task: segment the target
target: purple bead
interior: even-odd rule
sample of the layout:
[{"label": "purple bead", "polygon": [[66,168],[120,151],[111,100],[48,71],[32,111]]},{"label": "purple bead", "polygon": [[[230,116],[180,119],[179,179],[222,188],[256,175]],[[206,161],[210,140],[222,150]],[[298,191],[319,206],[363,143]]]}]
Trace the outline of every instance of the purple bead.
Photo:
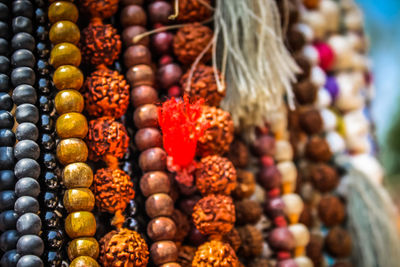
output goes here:
[{"label": "purple bead", "polygon": [[172,63],[164,65],[160,68],[159,69],[157,73],[157,80],[159,84],[162,88],[168,88],[176,84],[178,84],[180,79],[182,75],[182,70],[181,68],[178,64]]},{"label": "purple bead", "polygon": [[292,251],[295,247],[295,240],[293,234],[289,231],[287,227],[280,227],[272,230],[268,237],[268,243],[272,249],[279,251]]},{"label": "purple bead", "polygon": [[258,180],[264,189],[269,190],[273,189],[278,188],[281,186],[282,178],[282,176],[278,168],[274,165],[270,166],[263,166],[258,174]]},{"label": "purple bead", "polygon": [[154,24],[159,23],[163,24],[167,24],[171,21],[167,18],[172,14],[172,8],[171,4],[163,1],[158,1],[149,5],[148,9],[149,13],[150,21]]},{"label": "purple bead", "polygon": [[264,210],[266,214],[269,218],[274,219],[280,216],[284,216],[285,215],[284,212],[285,205],[281,197],[274,197],[276,198],[268,199],[266,202],[264,208]]},{"label": "purple bead", "polygon": [[173,35],[172,33],[168,32],[159,32],[161,33],[156,33],[152,38],[152,45],[157,54],[166,54],[170,53],[172,49]]},{"label": "purple bead", "polygon": [[339,93],[339,87],[337,83],[336,78],[333,76],[328,76],[326,80],[325,87],[330,94],[332,98],[332,100],[335,100],[337,97]]},{"label": "purple bead", "polygon": [[287,259],[285,260],[279,261],[276,266],[277,267],[298,267],[298,264],[294,261],[296,260],[291,259]]}]

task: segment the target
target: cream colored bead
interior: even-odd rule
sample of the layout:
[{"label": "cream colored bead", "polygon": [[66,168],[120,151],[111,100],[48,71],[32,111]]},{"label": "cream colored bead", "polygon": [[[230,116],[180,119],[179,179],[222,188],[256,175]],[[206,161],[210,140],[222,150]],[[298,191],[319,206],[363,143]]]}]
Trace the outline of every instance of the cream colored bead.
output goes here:
[{"label": "cream colored bead", "polygon": [[280,162],[276,165],[282,176],[282,182],[283,192],[284,194],[291,193],[295,190],[296,183],[297,177],[297,169],[293,161],[283,161],[285,162]]},{"label": "cream colored bead", "polygon": [[319,54],[315,47],[311,45],[305,45],[302,49],[302,54],[309,60],[312,65],[318,65],[319,63]]},{"label": "cream colored bead", "polygon": [[298,224],[293,224],[288,226],[289,231],[293,234],[295,240],[296,246],[297,247],[303,247],[307,246],[310,240],[310,234],[306,226],[300,223],[296,223]]},{"label": "cream colored bead", "polygon": [[332,98],[330,94],[325,88],[321,87],[320,87],[319,91],[318,89],[317,99],[315,103],[315,106],[320,109],[329,107],[330,105],[331,107],[332,99]]},{"label": "cream colored bead", "polygon": [[336,76],[336,80],[339,87],[339,93],[337,98],[335,102],[336,107],[340,109],[340,110],[344,112],[348,112],[353,110],[360,109],[364,106],[365,100],[360,91],[362,87],[359,86],[358,81],[355,77],[350,74],[346,73],[342,73]]},{"label": "cream colored bead", "polygon": [[311,81],[313,84],[319,88],[324,86],[326,82],[326,73],[318,66],[314,66],[311,71]]},{"label": "cream colored bead", "polygon": [[346,37],[352,48],[353,49],[359,52],[362,52],[366,50],[367,46],[366,41],[363,37],[358,34],[354,32],[348,32],[346,35]]},{"label": "cream colored bead", "polygon": [[337,117],[335,113],[334,113],[329,109],[323,108],[325,109],[321,109],[320,112],[322,118],[324,130],[326,132],[335,130],[337,126]]},{"label": "cream colored bead", "polygon": [[325,18],[322,13],[316,10],[311,10],[313,11],[306,11],[301,14],[302,16],[302,21],[309,25],[312,29],[314,34],[315,39],[320,40],[324,39],[327,31],[327,24],[328,24]]},{"label": "cream colored bead", "polygon": [[356,9],[353,10],[348,12],[347,12],[344,17],[344,24],[348,31],[358,31],[363,29],[363,16],[360,10]]},{"label": "cream colored bead", "polygon": [[335,131],[331,131],[326,134],[325,138],[329,145],[331,151],[335,154],[340,153],[344,153],[346,149],[346,144],[344,138],[337,132]]},{"label": "cream colored bead", "polygon": [[337,32],[339,27],[340,15],[340,10],[338,5],[335,1],[331,0],[322,0],[319,6],[319,9],[321,13],[325,18],[326,21],[328,21],[327,26],[327,30],[331,32]]},{"label": "cream colored bead", "polygon": [[288,161],[293,159],[293,150],[292,146],[289,141],[285,140],[277,140],[276,143],[275,148],[276,146],[276,151],[274,156],[275,160],[279,162],[284,161]]},{"label": "cream colored bead", "polygon": [[301,256],[299,257],[295,257],[294,259],[298,266],[299,267],[314,267],[314,266],[313,262],[307,257],[305,256]]},{"label": "cream colored bead", "polygon": [[352,55],[354,51],[351,44],[349,38],[348,40],[345,36],[337,35],[333,35],[328,39],[328,43],[333,50],[334,52],[335,57],[334,68],[335,70],[351,68],[352,64]]},{"label": "cream colored bead", "polygon": [[290,193],[292,194],[286,194],[282,196],[282,199],[285,204],[285,207],[284,211],[286,215],[289,219],[291,224],[297,223],[301,213],[302,213],[304,206],[304,204],[302,200],[298,194]]},{"label": "cream colored bead", "polygon": [[311,43],[314,39],[314,35],[313,31],[309,25],[304,23],[297,23],[294,27],[300,32],[302,33],[308,43]]}]

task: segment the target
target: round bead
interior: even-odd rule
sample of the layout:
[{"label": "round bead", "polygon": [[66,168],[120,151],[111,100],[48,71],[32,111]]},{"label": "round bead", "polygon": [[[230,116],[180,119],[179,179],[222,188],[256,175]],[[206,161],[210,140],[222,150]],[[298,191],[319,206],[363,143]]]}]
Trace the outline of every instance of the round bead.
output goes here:
[{"label": "round bead", "polygon": [[55,209],[57,207],[58,203],[58,196],[55,192],[51,191],[47,191],[44,193],[43,200],[43,206],[49,209]]},{"label": "round bead", "polygon": [[0,56],[0,73],[8,73],[10,68],[10,63],[8,58],[4,56]]},{"label": "round bead", "polygon": [[5,3],[0,3],[0,20],[3,21],[7,21],[9,18],[9,10],[6,4],[7,4],[7,2]]},{"label": "round bead", "polygon": [[69,164],[75,162],[85,162],[88,156],[88,149],[85,142],[83,140],[76,138],[71,138],[67,139],[61,140],[57,147],[57,156],[59,161],[64,165]]},{"label": "round bead", "polygon": [[153,127],[157,127],[158,125],[158,109],[156,105],[152,104],[147,104],[141,106],[135,110],[134,115],[134,122],[137,128]]},{"label": "round bead", "polygon": [[88,130],[88,126],[87,121],[85,116],[80,113],[72,112],[71,113],[67,113],[62,115],[57,119],[56,124],[56,129],[57,133],[60,138],[71,138],[73,137],[78,138],[82,138],[86,137]]},{"label": "round bead", "polygon": [[0,110],[0,128],[7,128],[11,129],[12,128],[14,124],[14,120],[12,114],[9,112],[4,110]]},{"label": "round bead", "polygon": [[141,191],[145,197],[158,193],[164,193],[168,194],[170,192],[171,188],[171,183],[170,179],[166,173],[164,172],[157,171],[153,172],[149,172],[144,174],[140,180],[140,187]]},{"label": "round bead", "polygon": [[70,112],[77,112],[79,113],[83,111],[84,105],[84,101],[83,97],[78,91],[74,90],[63,90],[57,94],[54,101],[55,101],[55,105],[56,109],[59,114],[62,114]]},{"label": "round bead", "polygon": [[39,78],[37,85],[40,92],[42,92],[44,94],[49,94],[51,90],[51,85],[50,81],[46,78]]},{"label": "round bead", "polygon": [[99,267],[101,266],[92,258],[87,256],[81,256],[76,258],[70,263],[69,267]]},{"label": "round bead", "polygon": [[33,86],[35,82],[35,73],[32,68],[26,67],[21,67],[14,69],[11,74],[11,81],[14,87],[16,87],[19,85],[23,84],[27,84]]},{"label": "round bead", "polygon": [[43,223],[46,227],[51,228],[57,227],[59,225],[61,218],[60,219],[61,214],[57,214],[56,212],[49,210],[50,211],[46,211],[43,216]]},{"label": "round bead", "polygon": [[46,264],[49,264],[49,266],[61,266],[62,264],[62,259],[61,252],[59,251],[51,251],[46,250],[42,256],[42,258]]},{"label": "round bead", "polygon": [[39,177],[40,173],[40,166],[36,160],[26,158],[18,161],[15,166],[14,169],[15,176],[19,179],[25,177],[30,177],[36,179]]},{"label": "round bead", "polygon": [[96,221],[94,216],[91,212],[83,211],[79,211],[81,212],[76,212],[70,213],[67,217],[65,221],[65,230],[69,237],[72,238],[85,237],[89,237],[94,235],[96,231]]},{"label": "round bead", "polygon": [[0,264],[2,266],[16,266],[18,261],[19,260],[21,256],[19,255],[15,249],[14,250],[10,250],[4,253],[4,254],[1,259]]},{"label": "round bead", "polygon": [[161,171],[166,169],[166,160],[167,156],[165,151],[162,149],[157,147],[155,148],[151,148],[144,151],[140,154],[139,159],[139,165],[143,172],[154,171]]},{"label": "round bead", "polygon": [[173,240],[174,237],[176,233],[176,226],[174,221],[169,218],[165,217],[159,217],[152,220],[148,223],[147,229],[147,233],[150,238],[154,241],[169,240]]},{"label": "round bead", "polygon": [[13,68],[22,67],[28,67],[33,69],[35,65],[35,57],[32,52],[26,49],[19,49],[12,54],[11,59],[11,65]]},{"label": "round bead", "polygon": [[25,158],[29,158],[37,160],[39,158],[40,154],[40,149],[37,143],[31,140],[22,140],[17,143],[14,148],[14,155],[17,160],[19,160]]},{"label": "round bead", "polygon": [[39,120],[39,111],[37,107],[35,105],[31,104],[23,104],[16,107],[15,116],[16,120],[18,123],[29,122],[36,124]]},{"label": "round bead", "polygon": [[1,38],[5,38],[8,39],[10,37],[8,24],[6,22],[0,21],[0,36]]},{"label": "round bead", "polygon": [[66,1],[57,1],[53,3],[49,6],[48,13],[49,22],[54,23],[58,21],[65,20],[76,22],[78,19],[79,13],[77,7],[73,3]]},{"label": "round bead", "polygon": [[0,230],[1,232],[5,232],[6,230],[15,229],[17,220],[19,216],[18,215],[14,210],[6,210],[8,211],[1,212],[0,215]]},{"label": "round bead", "polygon": [[144,85],[153,86],[155,81],[155,75],[153,69],[148,65],[140,64],[142,65],[137,65],[130,68],[128,70],[126,74],[126,77],[132,87],[134,87]]},{"label": "round bead", "polygon": [[17,140],[21,141],[22,140],[31,140],[36,141],[38,138],[39,132],[37,127],[35,124],[26,122],[27,123],[22,123],[18,125],[16,131],[15,135],[17,139]]},{"label": "round bead", "polygon": [[18,197],[25,196],[37,197],[39,195],[40,191],[40,186],[38,182],[35,179],[27,177],[28,178],[23,178],[19,180],[18,181],[15,185],[15,192]]},{"label": "round bead", "polygon": [[158,94],[156,90],[152,87],[143,85],[144,86],[139,86],[134,88],[131,92],[131,100],[134,107],[136,108],[142,105],[148,104],[152,104],[158,102]]},{"label": "round bead", "polygon": [[11,110],[13,106],[13,101],[11,97],[6,93],[0,93],[0,105],[2,109],[9,111],[11,111]]},{"label": "round bead", "polygon": [[138,35],[146,32],[147,31],[145,27],[134,25],[136,26],[131,26],[124,29],[122,33],[122,39],[124,44],[128,47],[132,45],[143,45],[148,46],[149,42],[149,38],[148,36],[144,37],[139,41],[136,44],[133,39],[133,38]]},{"label": "round bead", "polygon": [[135,25],[145,26],[147,22],[147,18],[146,13],[141,6],[135,5],[128,5],[122,9],[120,17],[121,19],[121,24],[124,28]]},{"label": "round bead", "polygon": [[125,66],[130,67],[141,64],[151,65],[151,53],[149,49],[146,46],[142,45],[135,45],[128,47],[124,53],[124,60]]},{"label": "round bead", "polygon": [[7,40],[3,38],[0,38],[0,54],[3,55],[7,55],[9,52],[9,44]]},{"label": "round bead", "polygon": [[172,11],[172,7],[170,3],[162,1],[158,1],[149,5],[148,10],[150,18],[150,21],[154,24],[159,23],[164,24],[168,24],[170,20],[169,19],[170,14],[171,16]]},{"label": "round bead", "polygon": [[15,136],[12,130],[10,129],[0,129],[0,146],[13,146],[15,142]]},{"label": "round bead", "polygon": [[162,135],[160,131],[158,129],[154,128],[144,128],[138,130],[135,135],[135,143],[140,151],[146,150],[146,149],[154,147],[162,147]]},{"label": "round bead", "polygon": [[15,183],[15,179],[14,172],[11,170],[4,170],[0,171],[0,190],[6,190],[11,189],[14,187]]},{"label": "round bead", "polygon": [[93,173],[91,168],[88,164],[77,162],[79,163],[73,163],[68,165],[64,168],[62,177],[63,179],[64,185],[68,188],[77,188],[75,187],[88,188],[92,184],[93,178]]},{"label": "round bead", "polygon": [[95,238],[87,237],[81,237],[83,238],[78,238],[71,241],[68,247],[68,256],[70,260],[72,260],[80,256],[88,256],[92,258],[97,259],[97,258],[99,254],[99,245]]},{"label": "round bead", "polygon": [[81,211],[91,211],[93,208],[95,203],[95,199],[93,194],[92,191],[86,188],[77,188],[73,189],[70,189],[65,192],[64,197],[64,201],[63,199],[64,206],[68,212]]},{"label": "round bead", "polygon": [[14,162],[13,148],[11,147],[0,147],[0,169],[12,169]]},{"label": "round bead", "polygon": [[34,11],[33,5],[30,1],[26,0],[16,0],[18,1],[13,1],[12,6],[12,12],[14,16],[22,16],[30,18],[34,17],[33,16],[33,9]]},{"label": "round bead", "polygon": [[16,228],[18,232],[22,235],[29,235],[27,234],[35,235],[39,235],[42,225],[40,217],[36,214],[32,213],[27,213],[20,216],[16,223]]},{"label": "round bead", "polygon": [[8,190],[4,191],[1,191],[0,194],[0,210],[5,211],[3,210],[13,209],[16,198],[14,191]]},{"label": "round bead", "polygon": [[5,74],[0,73],[0,91],[3,92],[8,92],[9,90],[9,76]]},{"label": "round bead", "polygon": [[54,249],[60,249],[64,242],[65,237],[64,236],[63,231],[59,230],[46,230],[42,235],[42,236],[47,248]]},{"label": "round bead", "polygon": [[30,212],[33,213],[38,213],[39,211],[39,205],[38,201],[34,198],[29,196],[21,196],[23,197],[19,197],[16,201],[14,207],[15,212],[20,215]]},{"label": "round bead", "polygon": [[43,262],[38,256],[34,255],[27,255],[23,256],[19,259],[16,267],[44,267]]},{"label": "round bead", "polygon": [[55,68],[57,68],[62,65],[68,65],[79,66],[81,62],[81,53],[78,47],[70,43],[62,43],[55,45],[51,52],[50,57],[50,64]]},{"label": "round bead", "polygon": [[14,51],[20,49],[26,49],[32,51],[35,49],[35,40],[33,36],[28,33],[24,32],[21,32],[14,35],[11,41],[11,46]]},{"label": "round bead", "polygon": [[80,39],[80,31],[78,27],[75,23],[65,20],[63,21],[59,21],[52,25],[50,29],[49,36],[50,41],[54,44],[58,44],[64,42],[71,43],[77,45]]},{"label": "round bead", "polygon": [[0,249],[4,252],[15,248],[19,238],[19,235],[17,231],[15,230],[9,230],[1,234],[0,239]]},{"label": "round bead", "polygon": [[53,77],[53,82],[55,86],[58,90],[72,89],[79,90],[82,86],[84,81],[84,77],[82,71],[81,73],[80,69],[72,65],[65,65],[58,67],[55,71]]},{"label": "round bead", "polygon": [[147,213],[149,217],[154,218],[160,216],[171,216],[173,212],[174,206],[173,200],[172,199],[169,195],[162,193],[157,193],[148,197],[145,203],[146,213]]},{"label": "round bead", "polygon": [[170,241],[160,241],[152,244],[150,248],[150,254],[153,261],[156,265],[160,265],[165,263],[172,262],[176,261],[178,257],[178,250],[174,242]]},{"label": "round bead", "polygon": [[12,29],[14,34],[21,32],[26,32],[32,34],[33,29],[32,22],[29,18],[22,16],[16,16],[18,17],[14,17],[12,21]]},{"label": "round bead", "polygon": [[17,247],[17,252],[21,255],[29,255],[31,254],[39,256],[43,253],[44,249],[44,245],[43,241],[39,236],[33,235],[24,235],[18,240]]},{"label": "round bead", "polygon": [[13,90],[13,92],[12,97],[16,105],[20,105],[25,103],[30,104],[36,104],[37,98],[37,94],[35,89],[32,85],[23,84],[18,86]]}]

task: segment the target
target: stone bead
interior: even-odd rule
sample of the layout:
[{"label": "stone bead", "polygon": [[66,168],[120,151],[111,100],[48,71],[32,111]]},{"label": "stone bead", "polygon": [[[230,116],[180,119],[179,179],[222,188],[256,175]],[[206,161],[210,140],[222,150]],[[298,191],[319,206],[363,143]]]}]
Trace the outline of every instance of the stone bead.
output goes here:
[{"label": "stone bead", "polygon": [[147,229],[147,233],[150,238],[154,241],[168,240],[172,240],[174,237],[176,233],[176,226],[174,221],[169,218],[165,217],[159,217],[152,220],[148,223]]},{"label": "stone bead", "polygon": [[91,212],[85,211],[80,211],[78,212],[74,212],[69,214],[66,219],[65,222],[65,230],[69,237],[72,238],[85,237],[89,237],[94,236],[94,235],[96,231],[96,221],[94,216]]},{"label": "stone bead", "polygon": [[85,116],[80,113],[72,112],[71,113],[67,113],[62,115],[57,119],[56,124],[56,129],[57,133],[60,138],[82,138],[86,137],[88,130],[88,126],[87,121]]},{"label": "stone bead", "polygon": [[80,31],[78,27],[75,23],[68,21],[59,21],[52,25],[50,29],[49,34],[50,41],[54,44],[58,44],[64,42],[71,43],[76,45],[79,43],[80,37]]},{"label": "stone bead", "polygon": [[166,169],[166,160],[167,156],[165,151],[163,149],[159,148],[155,147],[157,148],[151,148],[144,151],[140,154],[139,159],[139,165],[143,172],[154,171],[161,171]]},{"label": "stone bead", "polygon": [[50,22],[53,23],[63,20],[68,20],[74,22],[78,20],[79,13],[77,7],[73,3],[66,1],[57,1],[53,3],[49,6],[48,13],[48,17]]},{"label": "stone bead", "polygon": [[55,107],[57,111],[58,114],[64,114],[70,112],[75,112],[80,113],[83,111],[84,105],[84,99],[82,95],[78,91],[74,90],[63,90],[56,95],[55,100]]},{"label": "stone bead", "polygon": [[93,181],[93,172],[90,166],[85,163],[77,162],[78,163],[73,163],[66,166],[63,171],[62,177],[64,185],[68,188],[89,188]]},{"label": "stone bead", "polygon": [[65,165],[76,162],[84,162],[87,160],[88,154],[88,149],[85,142],[83,140],[76,138],[71,138],[67,139],[61,140],[57,147],[56,151],[58,160],[64,165]]},{"label": "stone bead", "polygon": [[171,188],[171,183],[170,179],[166,173],[164,172],[158,171],[154,171],[156,172],[149,172],[144,174],[140,180],[140,187],[141,191],[145,197],[158,193],[164,193],[168,194],[170,192]]},{"label": "stone bead", "polygon": [[91,211],[93,208],[95,203],[95,199],[93,194],[91,190],[87,188],[76,188],[74,189],[70,189],[65,191],[64,198],[63,200],[64,206],[68,212],[81,211]]},{"label": "stone bead", "polygon": [[128,70],[126,74],[126,77],[132,87],[143,85],[153,86],[155,81],[155,75],[153,69],[148,65],[140,64],[142,65],[137,65],[130,68]]},{"label": "stone bead", "polygon": [[150,249],[150,256],[156,265],[160,265],[165,263],[172,262],[176,261],[178,257],[178,251],[176,246],[174,242],[170,241],[161,241],[153,243]]},{"label": "stone bead", "polygon": [[140,151],[141,151],[154,147],[162,147],[163,140],[161,132],[158,129],[154,128],[142,128],[137,131],[135,135],[135,143]]},{"label": "stone bead", "polygon": [[160,216],[171,216],[173,212],[174,208],[174,204],[172,198],[168,195],[163,193],[160,193],[152,195],[146,200],[145,205],[146,213],[147,213],[149,217],[154,218]]},{"label": "stone bead", "polygon": [[55,68],[57,68],[62,65],[68,65],[79,66],[81,62],[81,53],[78,47],[73,44],[69,43],[60,43],[53,47],[51,51],[50,58],[50,64]]},{"label": "stone bead", "polygon": [[147,127],[157,127],[158,125],[158,109],[156,105],[152,104],[147,104],[141,106],[135,110],[133,118],[136,126],[139,129]]},{"label": "stone bead", "polygon": [[152,104],[158,102],[158,94],[157,92],[153,87],[144,85],[143,86],[139,86],[134,88],[131,92],[131,100],[134,107],[136,108],[142,105],[148,104]]},{"label": "stone bead", "polygon": [[134,45],[129,47],[128,47],[125,52],[123,57],[125,66],[129,68],[130,67],[141,64],[151,65],[151,53],[149,49],[146,46],[142,45]]},{"label": "stone bead", "polygon": [[83,74],[80,69],[74,66],[70,65],[63,65],[56,69],[53,76],[53,82],[55,86],[58,90],[71,89],[79,90],[82,86],[84,81],[84,77]]},{"label": "stone bead", "polygon": [[90,257],[86,256],[81,256],[76,258],[70,263],[69,267],[99,267],[101,266],[97,263],[97,261]]},{"label": "stone bead", "polygon": [[97,259],[97,258],[99,254],[99,245],[95,238],[88,237],[84,237],[82,238],[78,238],[71,241],[68,247],[68,256],[71,261],[77,257],[82,256],[88,256]]}]

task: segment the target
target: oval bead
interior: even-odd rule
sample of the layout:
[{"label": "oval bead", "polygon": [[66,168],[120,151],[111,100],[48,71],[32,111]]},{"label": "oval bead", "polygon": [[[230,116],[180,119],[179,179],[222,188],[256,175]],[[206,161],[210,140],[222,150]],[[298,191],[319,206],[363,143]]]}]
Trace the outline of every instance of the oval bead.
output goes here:
[{"label": "oval bead", "polygon": [[79,66],[81,62],[81,53],[78,47],[73,44],[64,42],[64,43],[57,44],[51,51],[50,58],[50,64],[55,68],[57,68],[62,65],[70,65]]},{"label": "oval bead", "polygon": [[95,238],[87,237],[81,237],[83,238],[78,238],[71,241],[68,247],[68,256],[71,261],[76,258],[80,256],[88,256],[92,258],[97,259],[97,258],[99,254],[99,245]]},{"label": "oval bead", "polygon": [[80,31],[77,25],[74,23],[70,21],[65,20],[63,21],[59,21],[52,25],[50,29],[49,34],[50,41],[54,44],[58,44],[64,42],[71,43],[77,45],[80,39]]},{"label": "oval bead", "polygon": [[94,215],[90,212],[86,211],[80,211],[78,212],[74,212],[69,214],[66,219],[65,222],[65,230],[69,237],[72,238],[85,237],[89,237],[94,236],[94,235],[96,231],[96,223]]},{"label": "oval bead", "polygon": [[128,70],[126,74],[126,77],[130,84],[132,88],[143,85],[153,86],[155,81],[155,76],[153,70],[150,66],[142,64],[141,65],[137,65],[130,68]]},{"label": "oval bead", "polygon": [[99,267],[101,266],[92,258],[87,256],[81,256],[76,258],[70,263],[69,267]]},{"label": "oval bead", "polygon": [[84,162],[87,160],[88,154],[88,149],[85,142],[83,140],[76,138],[68,138],[70,139],[65,139],[61,140],[57,147],[56,151],[58,160],[64,165],[76,162]]},{"label": "oval bead", "polygon": [[78,188],[76,187],[85,188],[89,188],[93,181],[93,172],[90,166],[85,163],[79,162],[76,163],[73,163],[66,166],[63,170],[62,178],[65,186],[68,188]]},{"label": "oval bead", "polygon": [[55,100],[55,107],[57,111],[58,114],[64,114],[70,112],[76,112],[80,113],[83,111],[84,105],[84,99],[82,95],[82,94],[75,90],[63,90],[56,95]]},{"label": "oval bead", "polygon": [[81,211],[90,211],[94,208],[95,200],[94,196],[91,190],[87,188],[74,188],[76,189],[72,189],[66,190],[64,195],[63,202],[65,207],[68,212]]},{"label": "oval bead", "polygon": [[85,116],[80,113],[72,112],[71,113],[67,113],[62,115],[57,119],[56,124],[56,130],[59,137],[64,138],[82,138],[86,137],[88,130],[88,126],[87,121]]},{"label": "oval bead", "polygon": [[48,17],[50,22],[53,23],[63,20],[68,20],[74,22],[78,20],[79,13],[77,7],[73,3],[65,1],[56,1],[49,6],[48,13]]},{"label": "oval bead", "polygon": [[56,69],[53,76],[53,82],[55,86],[58,90],[71,89],[79,90],[82,86],[84,81],[84,77],[83,74],[80,69],[74,66],[70,65],[63,65]]}]

